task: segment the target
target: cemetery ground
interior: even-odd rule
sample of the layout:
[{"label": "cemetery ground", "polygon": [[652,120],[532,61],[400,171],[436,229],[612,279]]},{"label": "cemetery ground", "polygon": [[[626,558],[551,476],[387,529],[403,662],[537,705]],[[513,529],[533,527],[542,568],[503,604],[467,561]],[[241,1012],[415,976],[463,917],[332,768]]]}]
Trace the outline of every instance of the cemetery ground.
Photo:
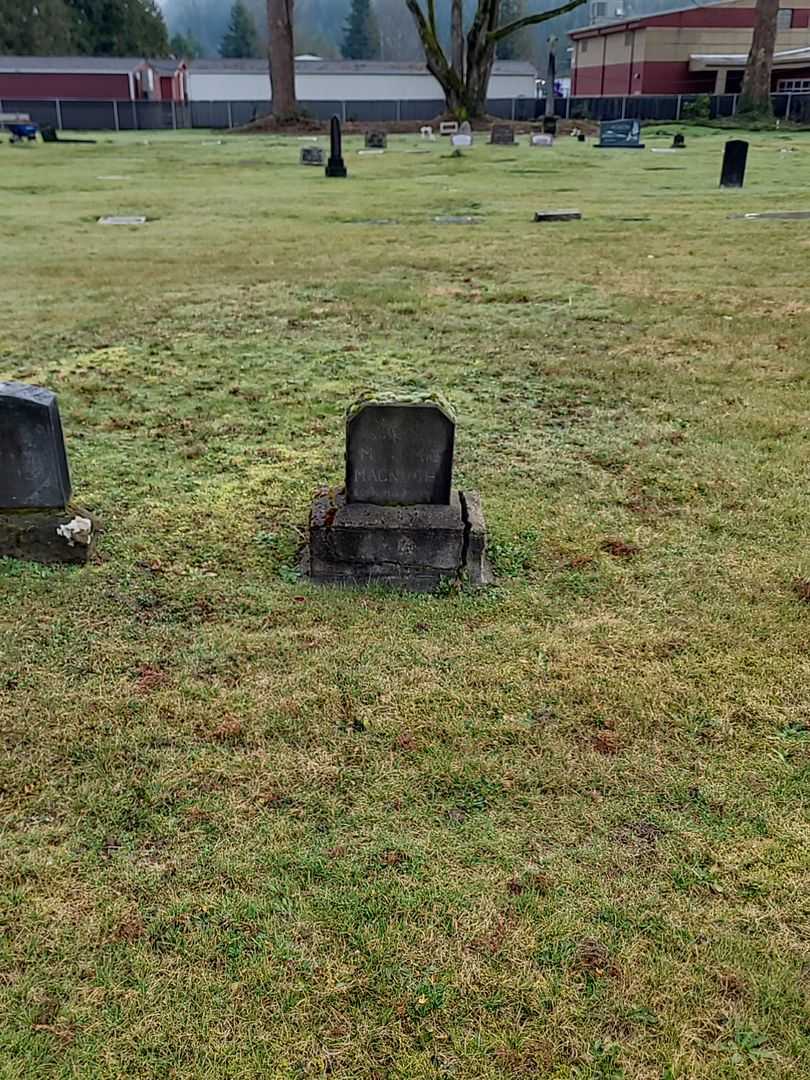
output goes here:
[{"label": "cemetery ground", "polygon": [[[810,584],[807,454],[810,222],[730,220],[730,213],[810,207],[810,134],[754,133],[743,191],[717,190],[725,132],[687,129],[685,152],[602,151],[564,139],[550,150],[481,145],[453,159],[446,144],[392,136],[386,154],[359,156],[360,138],[346,140],[347,181],[298,165],[300,139],[100,134],[97,146],[0,147],[0,222],[3,248],[0,374],[58,392],[77,501],[97,514],[104,528],[95,562],[82,570],[0,561],[0,913],[0,1073],[4,1078],[117,1077],[689,1078],[806,1077],[810,1071],[808,895]],[[344,406],[368,385],[444,391],[458,409],[456,485],[481,490],[498,586],[423,596],[316,589],[298,578],[296,557],[313,490],[342,480]],[[578,207],[584,220],[534,225],[536,209]],[[145,215],[140,227],[98,226],[101,215]],[[672,134],[644,129],[647,147],[670,147]]]}]

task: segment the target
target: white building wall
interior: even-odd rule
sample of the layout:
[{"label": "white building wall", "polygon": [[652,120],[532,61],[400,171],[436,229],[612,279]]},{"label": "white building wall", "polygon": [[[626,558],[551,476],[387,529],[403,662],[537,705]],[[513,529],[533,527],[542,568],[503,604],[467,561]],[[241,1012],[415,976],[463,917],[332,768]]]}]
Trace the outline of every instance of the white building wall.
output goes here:
[{"label": "white building wall", "polygon": [[[430,73],[393,75],[371,74],[298,74],[296,78],[296,92],[299,101],[359,101],[434,100],[444,98],[440,87]],[[265,101],[271,98],[269,74],[226,72],[195,72],[192,64],[188,77],[190,99],[196,101]],[[488,97],[493,98],[535,97],[535,81],[532,75],[495,74],[491,77]]]}]

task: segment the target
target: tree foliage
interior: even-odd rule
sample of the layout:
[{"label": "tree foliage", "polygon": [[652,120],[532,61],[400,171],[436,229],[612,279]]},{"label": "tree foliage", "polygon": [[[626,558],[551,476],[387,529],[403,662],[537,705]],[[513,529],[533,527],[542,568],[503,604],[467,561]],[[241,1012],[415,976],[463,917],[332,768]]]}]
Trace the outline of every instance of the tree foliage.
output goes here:
[{"label": "tree foliage", "polygon": [[169,55],[169,46],[166,25],[156,0],[66,0],[67,8],[72,12],[75,28],[76,51],[83,54],[105,56],[147,56],[156,57]]},{"label": "tree foliage", "polygon": [[199,58],[203,56],[203,47],[199,41],[190,33],[178,33],[173,34],[170,40],[169,45],[170,51],[173,56],[179,59],[191,60]]},{"label": "tree foliage", "polygon": [[0,54],[13,55],[49,55],[70,54],[75,51],[75,26],[72,14],[63,0],[0,0]]},{"label": "tree foliage", "polygon": [[352,0],[349,15],[344,27],[344,33],[341,51],[344,58],[351,59],[372,59],[378,55],[379,41],[375,19],[370,0]]},{"label": "tree foliage", "polygon": [[242,0],[236,0],[231,8],[230,21],[221,43],[219,51],[222,58],[247,58],[261,56],[261,50],[258,33],[255,22]]},{"label": "tree foliage", "polygon": [[[533,47],[528,28],[524,28],[500,40],[496,48],[496,58],[500,60],[520,60],[531,59]],[[502,0],[500,17],[502,22],[507,23],[518,20],[526,15],[526,5],[525,0]]]}]

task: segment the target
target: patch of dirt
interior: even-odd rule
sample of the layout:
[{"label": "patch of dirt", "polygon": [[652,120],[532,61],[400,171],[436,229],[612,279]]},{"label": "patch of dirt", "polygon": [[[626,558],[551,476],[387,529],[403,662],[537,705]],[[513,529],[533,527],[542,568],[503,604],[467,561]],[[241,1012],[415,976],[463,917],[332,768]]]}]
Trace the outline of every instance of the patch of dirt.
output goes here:
[{"label": "patch of dirt", "polygon": [[810,603],[810,579],[798,579],[798,578],[793,581],[792,587],[794,594],[803,602]]},{"label": "patch of dirt", "polygon": [[573,960],[572,966],[575,971],[595,977],[615,976],[618,972],[618,967],[606,946],[601,942],[587,938],[578,947]]},{"label": "patch of dirt", "polygon": [[591,740],[592,745],[595,750],[603,755],[610,756],[618,754],[621,750],[621,740],[616,732],[608,730],[603,730],[594,734]]},{"label": "patch of dirt", "polygon": [[155,668],[149,665],[143,665],[137,669],[136,676],[136,693],[144,695],[152,692],[158,689],[166,683],[168,679],[167,673],[161,669]]},{"label": "patch of dirt", "polygon": [[631,558],[637,556],[640,550],[638,546],[616,538],[607,538],[599,544],[600,550],[616,558]]}]

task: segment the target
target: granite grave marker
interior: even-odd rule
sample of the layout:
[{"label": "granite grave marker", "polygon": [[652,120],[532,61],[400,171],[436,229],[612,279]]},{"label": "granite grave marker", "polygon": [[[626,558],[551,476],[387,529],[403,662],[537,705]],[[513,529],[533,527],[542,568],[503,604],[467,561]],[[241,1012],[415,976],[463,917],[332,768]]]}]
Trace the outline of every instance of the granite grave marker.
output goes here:
[{"label": "granite grave marker", "polygon": [[300,151],[300,164],[311,166],[324,166],[324,152],[323,148],[316,146],[303,146]]},{"label": "granite grave marker", "polygon": [[636,119],[626,119],[622,120],[600,121],[600,141],[594,145],[598,148],[620,148],[643,149],[645,145],[640,142],[640,121]]},{"label": "granite grave marker", "polygon": [[490,138],[491,145],[506,145],[510,146],[515,144],[514,130],[510,125],[504,124],[494,124],[491,129]]},{"label": "granite grave marker", "polygon": [[43,562],[86,562],[93,541],[93,521],[86,511],[70,507],[71,483],[56,395],[45,389],[15,382],[0,382],[0,556],[9,556]]},{"label": "granite grave marker", "polygon": [[313,581],[326,584],[355,585],[381,584],[429,592],[464,575],[474,584],[483,585],[493,580],[486,555],[486,532],[478,493],[452,489],[455,419],[450,405],[434,396],[414,399],[384,400],[367,395],[349,408],[346,421],[346,486],[340,489],[320,489],[313,502],[309,525],[309,542],[303,558],[303,569]]},{"label": "granite grave marker", "polygon": [[372,130],[365,133],[364,146],[368,149],[375,149],[382,150],[387,148],[387,132],[380,130]]},{"label": "granite grave marker", "polygon": [[731,140],[725,143],[721,174],[720,186],[726,188],[743,188],[749,143],[744,140]]}]

